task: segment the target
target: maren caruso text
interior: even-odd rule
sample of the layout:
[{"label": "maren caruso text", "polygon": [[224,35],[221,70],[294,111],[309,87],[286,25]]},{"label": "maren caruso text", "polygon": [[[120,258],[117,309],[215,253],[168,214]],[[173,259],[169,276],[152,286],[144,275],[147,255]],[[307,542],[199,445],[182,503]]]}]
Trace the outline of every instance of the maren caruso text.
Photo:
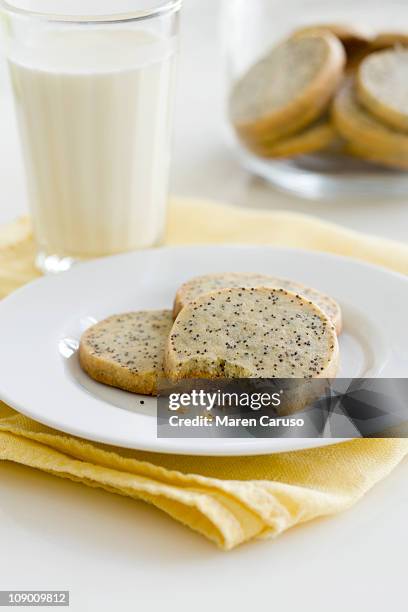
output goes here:
[{"label": "maren caruso text", "polygon": [[246,427],[244,428],[261,426],[262,427],[302,427],[304,424],[304,419],[298,418],[281,417],[277,418],[264,415],[258,418],[244,417],[233,417],[226,415],[221,416],[219,415],[212,416],[203,415],[192,417],[184,417],[177,415],[172,415],[169,419],[169,425],[173,427],[227,427],[233,428]]}]

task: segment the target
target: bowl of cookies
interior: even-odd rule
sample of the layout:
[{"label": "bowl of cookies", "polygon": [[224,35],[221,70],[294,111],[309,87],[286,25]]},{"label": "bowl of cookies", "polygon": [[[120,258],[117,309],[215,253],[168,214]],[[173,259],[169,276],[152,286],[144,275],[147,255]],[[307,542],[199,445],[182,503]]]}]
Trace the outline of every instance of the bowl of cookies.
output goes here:
[{"label": "bowl of cookies", "polygon": [[399,2],[379,3],[360,0],[356,2],[326,3],[292,0],[283,8],[273,1],[256,0],[251,5],[233,0],[226,0],[223,12],[223,32],[227,65],[226,113],[228,121],[228,139],[242,164],[252,172],[267,179],[277,187],[310,198],[362,195],[405,195],[408,185],[408,33],[398,26],[408,15],[408,8]]}]

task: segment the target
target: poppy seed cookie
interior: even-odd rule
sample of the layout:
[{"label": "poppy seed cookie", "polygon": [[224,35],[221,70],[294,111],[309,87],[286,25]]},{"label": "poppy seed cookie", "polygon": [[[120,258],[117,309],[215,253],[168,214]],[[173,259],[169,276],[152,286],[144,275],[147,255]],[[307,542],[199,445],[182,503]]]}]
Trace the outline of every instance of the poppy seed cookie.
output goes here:
[{"label": "poppy seed cookie", "polygon": [[290,38],[272,49],[269,53],[250,68],[236,83],[231,92],[229,103],[229,113],[231,121],[241,139],[256,142],[266,136],[272,140],[287,136],[301,129],[322,115],[342,78],[345,61],[345,52],[339,40],[328,32],[315,35]]},{"label": "poppy seed cookie", "polygon": [[371,160],[374,155],[377,159],[384,159],[395,160],[395,167],[407,168],[408,162],[408,135],[396,130],[377,119],[358,102],[354,87],[353,81],[349,80],[341,89],[334,100],[332,111],[332,118],[338,131],[350,145],[350,150],[367,150],[371,156],[366,158]]},{"label": "poppy seed cookie", "polygon": [[172,315],[170,310],[151,310],[115,315],[97,323],[84,332],[81,338],[79,350],[79,356],[81,367],[92,378],[99,382],[128,391],[148,395],[155,395],[157,391],[157,379],[163,375],[163,361],[165,344],[172,325]]},{"label": "poppy seed cookie", "polygon": [[373,53],[363,61],[358,70],[356,84],[359,101],[374,115],[380,120],[397,130],[408,132],[408,49],[396,49]]},{"label": "poppy seed cookie", "polygon": [[326,148],[332,144],[336,139],[336,132],[332,124],[327,120],[312,124],[301,131],[285,138],[268,142],[268,140],[262,141],[258,143],[246,142],[247,148],[259,156],[265,158],[280,158],[293,157],[312,153]]},{"label": "poppy seed cookie", "polygon": [[401,156],[393,156],[374,149],[371,147],[365,147],[364,144],[353,143],[348,142],[343,151],[346,154],[350,155],[363,161],[397,170],[408,170],[408,158],[401,158]]},{"label": "poppy seed cookie", "polygon": [[174,380],[185,378],[235,378],[239,377],[258,378],[310,378],[335,376],[338,368],[339,355],[337,338],[334,327],[328,318],[315,304],[296,294],[282,289],[244,287],[222,290],[203,295],[186,306],[179,314],[173,325],[166,348],[164,366],[167,376]]},{"label": "poppy seed cookie", "polygon": [[329,318],[333,323],[336,329],[338,335],[341,333],[342,325],[342,315],[340,306],[334,299],[315,289],[307,287],[303,284],[272,276],[254,273],[218,273],[195,277],[182,285],[178,290],[176,294],[173,309],[174,319],[185,305],[204,294],[221,289],[242,287],[251,288],[263,287],[274,288],[280,288],[297,293],[316,304]]}]

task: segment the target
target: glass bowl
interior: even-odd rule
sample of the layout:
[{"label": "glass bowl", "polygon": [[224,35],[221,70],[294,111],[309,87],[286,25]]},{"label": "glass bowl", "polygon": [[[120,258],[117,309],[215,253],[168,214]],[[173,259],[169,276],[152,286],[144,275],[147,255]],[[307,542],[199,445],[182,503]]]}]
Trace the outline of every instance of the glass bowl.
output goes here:
[{"label": "glass bowl", "polygon": [[[221,16],[221,27],[226,73],[225,90],[226,108],[233,85],[261,58],[275,45],[291,35],[295,31],[304,27],[328,24],[343,24],[352,26],[366,32],[370,45],[381,32],[402,32],[401,24],[408,23],[408,3],[400,0],[339,0],[287,0],[283,3],[277,0],[223,0]],[[400,197],[408,194],[408,172],[365,161],[343,154],[340,149],[327,150],[289,158],[271,159],[259,156],[250,151],[237,136],[229,120],[226,112],[226,122],[228,143],[242,165],[253,173],[266,179],[276,187],[301,196],[313,199],[344,196],[361,196],[366,197],[379,196]],[[406,32],[408,42],[408,25]]]}]

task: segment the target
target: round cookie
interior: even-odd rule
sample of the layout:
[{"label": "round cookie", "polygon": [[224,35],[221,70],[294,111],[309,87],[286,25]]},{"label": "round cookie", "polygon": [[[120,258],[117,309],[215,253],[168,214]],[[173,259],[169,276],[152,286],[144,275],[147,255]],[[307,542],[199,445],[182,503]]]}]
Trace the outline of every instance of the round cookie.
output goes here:
[{"label": "round cookie", "polygon": [[244,143],[248,149],[257,155],[264,158],[285,158],[308,154],[319,151],[328,147],[335,141],[337,135],[333,125],[328,121],[322,121],[308,127],[301,131],[286,138],[271,142],[265,141],[257,143],[248,142]]},{"label": "round cookie", "polygon": [[352,80],[346,82],[335,98],[332,110],[333,121],[339,133],[352,145],[358,148],[362,146],[366,149],[382,157],[399,160],[404,166],[408,160],[408,135],[397,131],[379,121],[359,104],[355,92]]},{"label": "round cookie", "polygon": [[163,374],[163,362],[165,345],[173,322],[171,310],[158,310],[134,312],[112,316],[95,324],[85,331],[81,338],[79,350],[79,356],[81,367],[92,378],[99,382],[131,392],[147,395],[155,395],[157,391],[157,381]]},{"label": "round cookie", "polygon": [[408,132],[408,49],[394,49],[373,53],[362,62],[358,70],[356,82],[357,92],[359,101],[374,115],[379,119],[397,130]]},{"label": "round cookie", "polygon": [[344,149],[344,153],[369,162],[388,167],[388,168],[398,170],[408,170],[408,158],[402,158],[399,156],[395,157],[377,151],[371,147],[364,147],[364,145],[355,143],[347,143]]},{"label": "round cookie", "polygon": [[338,334],[340,334],[342,329],[342,315],[340,306],[335,300],[323,293],[317,290],[296,282],[267,275],[252,273],[219,273],[195,277],[181,285],[176,294],[173,307],[173,315],[175,319],[180,311],[190,303],[205,294],[218,290],[230,288],[256,288],[262,287],[283,289],[294,292],[312,301],[327,315],[334,325]]},{"label": "round cookie", "polygon": [[262,288],[224,289],[201,296],[186,306],[180,313],[174,323],[166,347],[164,366],[167,376],[174,381],[184,378],[327,378],[336,376],[339,363],[339,352],[337,338],[334,327],[328,318],[316,305],[294,293],[284,289]]},{"label": "round cookie", "polygon": [[271,140],[287,136],[305,127],[323,114],[342,77],[345,60],[345,53],[339,39],[328,33],[318,35],[290,38],[274,48],[264,57],[251,67],[232,89],[229,102],[229,111],[230,119],[239,136],[246,141],[257,142],[266,137]]}]

